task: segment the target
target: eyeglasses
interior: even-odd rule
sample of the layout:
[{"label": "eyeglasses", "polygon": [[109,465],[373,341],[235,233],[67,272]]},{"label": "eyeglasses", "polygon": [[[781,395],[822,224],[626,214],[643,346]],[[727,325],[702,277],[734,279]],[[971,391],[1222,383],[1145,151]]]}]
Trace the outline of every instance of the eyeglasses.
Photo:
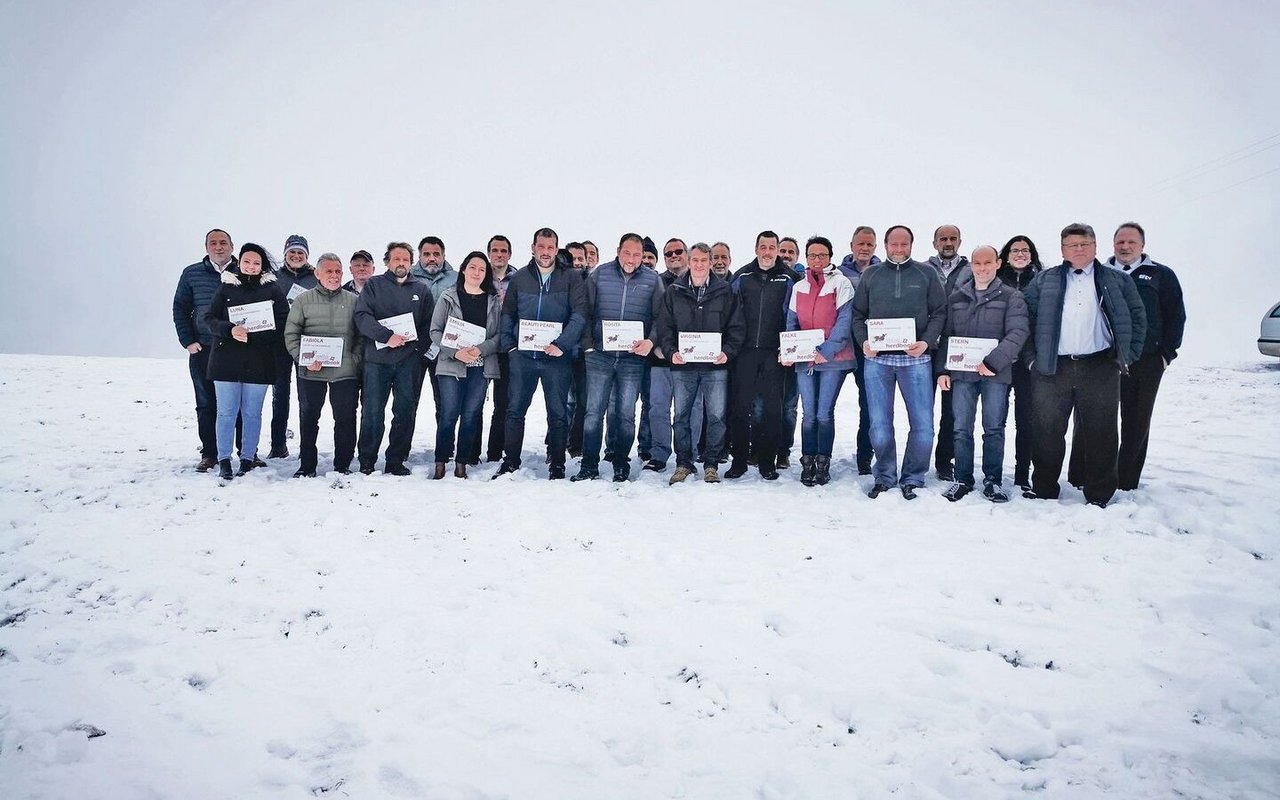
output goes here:
[{"label": "eyeglasses", "polygon": [[677,257],[683,255],[686,251],[682,249],[677,248],[669,251],[664,251],[664,257],[669,258]]},{"label": "eyeglasses", "polygon": [[1012,255],[1030,255],[1030,248],[1011,248],[1009,252]]}]

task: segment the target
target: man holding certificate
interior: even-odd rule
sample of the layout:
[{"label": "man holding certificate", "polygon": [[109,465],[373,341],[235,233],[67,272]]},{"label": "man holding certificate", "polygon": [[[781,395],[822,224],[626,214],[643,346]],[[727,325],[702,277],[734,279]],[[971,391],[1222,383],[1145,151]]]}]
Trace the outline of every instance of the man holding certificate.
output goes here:
[{"label": "man holding certificate", "polygon": [[572,363],[565,355],[579,344],[586,325],[586,311],[581,272],[557,261],[558,235],[551,228],[541,228],[535,233],[531,247],[533,255],[528,265],[514,276],[503,300],[500,348],[509,352],[509,390],[504,459],[494,478],[515,472],[521,465],[526,415],[540,380],[548,419],[549,480],[565,478],[565,454],[567,438],[567,395],[572,375]]},{"label": "man holding certificate", "polygon": [[[690,247],[688,272],[672,283],[664,294],[654,336],[657,346],[665,353],[669,353],[675,398],[674,442],[678,466],[670,480],[670,484],[683,482],[694,472],[691,414],[706,412],[704,461],[706,482],[719,482],[718,465],[724,460],[725,422],[728,388],[727,362],[740,351],[746,336],[746,329],[737,300],[728,282],[711,273],[711,247],[701,242]],[[701,394],[704,409],[694,410],[694,401]]]},{"label": "man holding certificate", "polygon": [[373,473],[382,441],[387,400],[393,396],[392,410],[393,418],[385,458],[384,473],[403,477],[412,473],[404,464],[410,452],[415,427],[418,389],[417,372],[421,350],[418,331],[427,332],[434,301],[428,286],[409,274],[415,252],[407,242],[392,242],[387,247],[385,259],[387,270],[367,282],[356,303],[355,320],[357,328],[366,341],[363,356],[363,396],[358,448],[360,471],[365,474]]},{"label": "man holding certificate", "polygon": [[585,279],[586,305],[591,324],[590,331],[584,342],[587,380],[583,451],[580,470],[571,480],[592,480],[599,477],[599,459],[606,411],[611,410],[610,440],[606,449],[612,459],[614,481],[626,481],[630,473],[630,450],[635,437],[635,416],[647,357],[653,346],[652,329],[661,306],[665,284],[655,271],[642,269],[643,241],[637,233],[626,233],[621,238],[615,259],[598,267]]},{"label": "man holding certificate", "polygon": [[[873,499],[898,484],[905,499],[915,499],[915,489],[923,486],[932,447],[934,385],[929,351],[937,347],[947,315],[945,292],[937,270],[911,259],[913,235],[908,227],[896,224],[885,233],[886,261],[869,268],[862,276],[854,293],[852,314],[855,340],[865,355],[864,380],[871,419],[871,439],[876,461],[873,470],[874,485],[867,495]],[[895,384],[901,392],[911,424],[899,479],[893,417]]]},{"label": "man holding certificate", "polygon": [[284,331],[284,344],[297,370],[301,437],[299,467],[293,477],[315,477],[318,464],[317,440],[320,416],[327,396],[334,423],[334,470],[340,473],[349,473],[356,445],[356,409],[360,361],[354,315],[357,295],[341,288],[344,265],[334,253],[325,253],[318,258],[315,269],[318,285],[298,295],[290,308]]},{"label": "man holding certificate", "polygon": [[1001,487],[1006,423],[1013,365],[1029,335],[1028,309],[1022,293],[997,279],[1000,262],[996,249],[983,245],[972,252],[969,271],[959,276],[948,298],[948,317],[941,346],[935,353],[934,366],[938,387],[949,394],[954,413],[954,482],[944,493],[945,499],[955,502],[974,489],[974,427],[979,397],[982,405],[983,450],[982,455],[983,497],[999,504],[1009,499]]}]

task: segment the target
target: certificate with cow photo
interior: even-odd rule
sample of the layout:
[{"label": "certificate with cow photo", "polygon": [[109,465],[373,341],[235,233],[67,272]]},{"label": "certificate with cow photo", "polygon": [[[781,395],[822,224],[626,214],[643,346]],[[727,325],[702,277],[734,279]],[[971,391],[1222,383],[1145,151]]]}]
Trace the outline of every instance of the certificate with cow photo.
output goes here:
[{"label": "certificate with cow photo", "polygon": [[562,333],[562,324],[555,322],[521,319],[519,323],[518,342],[518,349],[526,351],[542,351],[549,345],[553,344]]},{"label": "certificate with cow photo", "polygon": [[906,350],[917,341],[916,322],[914,318],[880,318],[882,319],[867,319],[868,343],[873,351],[891,351]]},{"label": "certificate with cow photo", "polygon": [[780,360],[784,362],[813,362],[817,348],[823,344],[826,339],[824,331],[820,329],[785,331],[780,333]]},{"label": "certificate with cow photo", "polygon": [[957,337],[948,337],[948,349],[945,369],[952,371],[959,371],[976,372],[977,368],[999,343],[997,339],[985,338]]},{"label": "certificate with cow photo", "polygon": [[242,326],[247,332],[251,333],[271,330],[275,330],[275,320],[272,301],[262,301],[248,304],[228,306],[228,317],[233,326]]},{"label": "certificate with cow photo", "polygon": [[457,317],[449,316],[442,334],[441,346],[457,350],[469,347],[478,347],[486,340],[486,329],[482,327],[469,323]]},{"label": "certificate with cow photo", "polygon": [[638,321],[628,321],[602,320],[603,350],[608,351],[629,351],[636,342],[644,339],[643,323]]},{"label": "certificate with cow photo", "polygon": [[686,363],[714,363],[721,352],[721,334],[717,332],[679,332],[678,337],[679,351]]},{"label": "certificate with cow photo", "polygon": [[323,367],[338,367],[342,365],[343,349],[343,337],[325,337],[304,335],[300,337],[299,366],[308,367],[319,361]]},{"label": "certificate with cow photo", "polygon": [[[402,336],[407,341],[416,341],[418,336],[412,313],[406,313],[378,320],[379,324],[391,330],[395,334]],[[390,346],[385,343],[376,342],[376,349],[384,349]]]}]

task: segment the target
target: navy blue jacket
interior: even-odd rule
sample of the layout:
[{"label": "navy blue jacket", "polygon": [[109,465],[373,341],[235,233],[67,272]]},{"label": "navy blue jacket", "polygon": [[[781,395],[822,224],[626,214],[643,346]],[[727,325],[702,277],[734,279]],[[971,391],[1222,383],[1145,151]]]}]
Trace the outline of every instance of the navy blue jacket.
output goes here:
[{"label": "navy blue jacket", "polygon": [[302,269],[296,272],[286,265],[281,266],[276,272],[278,283],[287,300],[295,284],[306,291],[319,285],[312,265],[306,264]]},{"label": "navy blue jacket", "polygon": [[[639,266],[628,278],[616,259],[600,265],[588,276],[585,283],[586,303],[591,322],[589,331],[582,346],[604,351],[602,325],[603,320],[637,321],[643,323],[644,337],[651,339],[653,326],[661,307],[665,284],[656,272]],[[627,355],[617,351],[607,351],[616,355]]]},{"label": "navy blue jacket", "polygon": [[[173,318],[176,332],[180,342],[184,348],[197,342],[207,348],[213,345],[216,335],[205,323],[204,314],[220,284],[220,275],[207,256],[201,261],[187,266],[181,273],[173,299]],[[224,269],[234,271],[238,262],[233,258]]]},{"label": "navy blue jacket", "polygon": [[[1172,269],[1150,259],[1144,252],[1140,261],[1129,270],[1119,267],[1132,277],[1142,300],[1147,317],[1147,332],[1142,351],[1143,355],[1158,353],[1167,363],[1173,361],[1182,342],[1186,318],[1182,289],[1176,275]],[[1115,258],[1108,259],[1108,264],[1115,265]]]},{"label": "navy blue jacket", "polygon": [[[1127,372],[1129,366],[1141,356],[1146,335],[1146,316],[1144,307],[1133,280],[1124,272],[1104,266],[1095,259],[1093,275],[1105,322],[1112,339],[1111,353],[1121,372]],[[1024,293],[1030,315],[1032,337],[1030,342],[1033,359],[1031,367],[1043,376],[1056,375],[1063,308],[1066,290],[1067,270],[1073,267],[1065,263],[1042,271],[1033,279]]]},{"label": "navy blue jacket", "polygon": [[[356,301],[354,316],[357,329],[366,340],[364,354],[365,363],[397,364],[408,358],[416,357],[430,347],[429,333],[434,303],[429,287],[410,275],[403,284],[397,282],[393,274],[388,271],[370,278]],[[411,312],[419,339],[397,348],[377,348],[375,343],[386,343],[394,333],[377,320],[400,315]]]},{"label": "navy blue jacket", "polygon": [[779,333],[785,329],[792,287],[797,277],[794,271],[778,261],[771,270],[761,269],[758,259],[754,259],[735,274],[731,285],[738,297],[745,329],[744,349],[778,349],[780,341]]},{"label": "navy blue jacket", "polygon": [[574,350],[580,345],[587,323],[586,299],[581,272],[565,266],[557,261],[545,285],[535,261],[531,259],[530,263],[514,275],[505,295],[502,311],[502,331],[499,347],[500,352],[517,352],[525,358],[536,359],[552,358],[539,351],[516,351],[520,319],[561,323],[561,335],[553,342],[565,355],[571,357]]}]

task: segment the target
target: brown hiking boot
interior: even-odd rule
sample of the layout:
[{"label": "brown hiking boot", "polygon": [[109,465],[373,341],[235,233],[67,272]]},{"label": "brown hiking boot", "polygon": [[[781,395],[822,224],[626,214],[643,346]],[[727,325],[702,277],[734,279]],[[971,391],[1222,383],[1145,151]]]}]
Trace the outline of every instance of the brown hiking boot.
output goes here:
[{"label": "brown hiking boot", "polygon": [[673,485],[684,481],[692,474],[692,470],[683,466],[678,466],[672,475],[669,481],[669,485]]},{"label": "brown hiking boot", "polygon": [[203,473],[207,472],[217,465],[219,461],[214,457],[206,456],[201,458],[196,467],[196,471]]},{"label": "brown hiking boot", "polygon": [[718,483],[722,480],[719,475],[718,470],[715,466],[710,466],[705,469],[703,481],[707,483]]}]

